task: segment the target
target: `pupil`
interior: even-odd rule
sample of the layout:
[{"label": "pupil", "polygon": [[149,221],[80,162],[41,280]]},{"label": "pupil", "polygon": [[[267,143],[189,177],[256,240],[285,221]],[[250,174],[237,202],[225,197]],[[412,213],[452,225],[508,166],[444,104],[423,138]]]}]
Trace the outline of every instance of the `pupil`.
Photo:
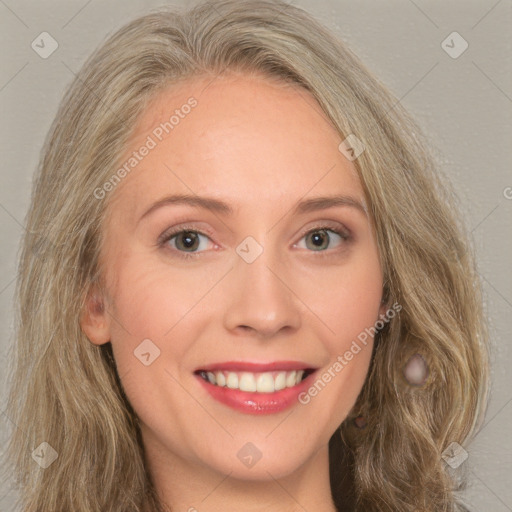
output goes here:
[{"label": "pupil", "polygon": [[[322,245],[323,240],[327,235],[325,230],[320,230],[312,234],[313,243],[316,248],[321,247]],[[320,245],[317,244],[319,243]]]},{"label": "pupil", "polygon": [[191,232],[184,232],[183,235],[184,246],[188,249],[190,249],[194,246],[196,241],[197,241],[197,237],[195,233]]}]

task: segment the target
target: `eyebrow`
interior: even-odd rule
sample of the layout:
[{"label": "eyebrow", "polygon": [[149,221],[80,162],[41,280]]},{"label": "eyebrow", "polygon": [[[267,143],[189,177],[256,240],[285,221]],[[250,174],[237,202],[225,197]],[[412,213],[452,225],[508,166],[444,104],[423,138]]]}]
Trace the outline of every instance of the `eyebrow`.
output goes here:
[{"label": "eyebrow", "polygon": [[[209,197],[184,194],[178,194],[165,197],[152,204],[140,217],[139,222],[156,210],[164,206],[175,205],[186,205],[225,215],[233,215],[234,209],[227,203],[218,199]],[[325,196],[308,199],[300,202],[292,209],[292,213],[299,214],[303,214],[339,206],[344,206],[354,208],[367,216],[367,209],[362,203],[352,196],[337,195],[335,196]]]}]

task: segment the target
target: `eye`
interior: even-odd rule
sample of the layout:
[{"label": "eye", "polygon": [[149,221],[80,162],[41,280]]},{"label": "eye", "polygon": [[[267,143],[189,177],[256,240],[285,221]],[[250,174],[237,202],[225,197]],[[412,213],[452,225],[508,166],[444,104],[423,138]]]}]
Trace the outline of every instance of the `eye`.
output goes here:
[{"label": "eye", "polygon": [[[349,240],[350,236],[348,232],[339,228],[334,228],[331,226],[320,226],[309,230],[303,236],[301,240],[305,239],[305,248],[317,252],[325,252],[326,249],[338,247]],[[335,241],[335,247],[329,247],[330,243]],[[304,245],[297,244],[298,247],[304,248]]]},{"label": "eye", "polygon": [[[169,231],[164,232],[158,239],[158,246],[169,249],[180,258],[190,259],[195,258],[208,249],[208,241],[211,241],[210,235],[187,226],[179,226]],[[350,241],[351,237],[348,230],[341,228],[337,225],[322,225],[306,231],[302,236],[301,241],[296,246],[301,248],[305,248],[314,252],[325,253],[327,249],[334,249],[339,248]],[[305,245],[301,242],[305,239]]]},{"label": "eye", "polygon": [[181,257],[188,258],[192,258],[198,253],[207,249],[207,239],[208,241],[210,236],[195,229],[189,229],[183,226],[181,226],[173,231],[165,233],[159,237],[158,244],[163,247],[168,246]]}]

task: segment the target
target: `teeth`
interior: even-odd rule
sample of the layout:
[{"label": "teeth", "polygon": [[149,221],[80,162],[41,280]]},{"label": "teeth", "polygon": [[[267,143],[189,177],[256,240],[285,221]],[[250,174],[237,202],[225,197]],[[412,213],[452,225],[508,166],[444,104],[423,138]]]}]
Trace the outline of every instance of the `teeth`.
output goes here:
[{"label": "teeth", "polygon": [[[214,376],[216,379],[216,384],[222,387],[226,386],[226,379],[223,373],[221,372],[216,372],[218,373]],[[215,382],[212,383],[215,384]]]},{"label": "teeth", "polygon": [[286,385],[287,387],[291,387],[295,385],[296,383],[296,371],[292,371],[291,373],[290,371],[286,377]]},{"label": "teeth", "polygon": [[257,381],[257,392],[268,393],[274,392],[275,388],[274,378],[273,378],[271,373],[263,373],[258,376]]},{"label": "teeth", "polygon": [[232,389],[239,389],[239,381],[237,373],[229,372],[227,376],[226,383],[227,387],[231,388]]},{"label": "teeth", "polygon": [[239,389],[243,391],[252,392],[256,391],[256,382],[253,374],[249,373],[242,373],[242,374],[239,380]]},{"label": "teeth", "polygon": [[286,373],[284,372],[279,372],[279,374],[275,377],[274,382],[274,387],[275,391],[281,390],[285,388],[286,386]]},{"label": "teeth", "polygon": [[214,385],[236,389],[247,392],[272,393],[283,389],[287,387],[292,387],[298,384],[303,380],[304,370],[294,371],[266,372],[262,373],[240,372],[241,373],[220,371],[212,372],[202,372],[202,377],[209,382]]}]

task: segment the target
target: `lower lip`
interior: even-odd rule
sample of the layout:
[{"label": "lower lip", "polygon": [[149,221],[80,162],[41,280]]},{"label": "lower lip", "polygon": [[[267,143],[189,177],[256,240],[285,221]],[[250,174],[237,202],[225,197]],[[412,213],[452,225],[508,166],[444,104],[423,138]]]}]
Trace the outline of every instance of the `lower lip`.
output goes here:
[{"label": "lower lip", "polygon": [[293,387],[270,393],[247,392],[236,389],[214,385],[206,381],[201,376],[196,376],[202,385],[214,399],[238,411],[248,414],[260,415],[278,413],[285,410],[298,402],[298,395],[306,390],[309,386],[310,380],[315,372],[309,375],[297,385]]}]

